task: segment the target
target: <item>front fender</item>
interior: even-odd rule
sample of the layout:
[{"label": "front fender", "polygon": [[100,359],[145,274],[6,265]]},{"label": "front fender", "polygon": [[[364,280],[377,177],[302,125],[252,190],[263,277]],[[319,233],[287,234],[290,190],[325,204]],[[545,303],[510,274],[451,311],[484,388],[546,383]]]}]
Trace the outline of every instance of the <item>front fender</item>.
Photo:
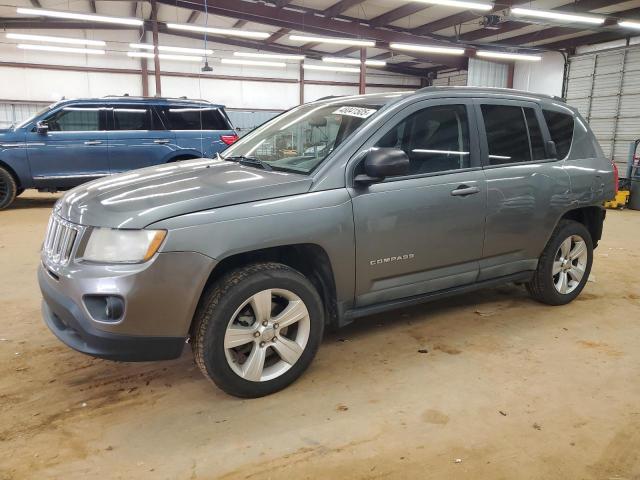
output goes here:
[{"label": "front fender", "polygon": [[186,149],[178,148],[178,149],[169,153],[162,159],[161,163],[168,163],[179,160],[199,158],[203,158],[203,154],[199,151],[194,149]]}]

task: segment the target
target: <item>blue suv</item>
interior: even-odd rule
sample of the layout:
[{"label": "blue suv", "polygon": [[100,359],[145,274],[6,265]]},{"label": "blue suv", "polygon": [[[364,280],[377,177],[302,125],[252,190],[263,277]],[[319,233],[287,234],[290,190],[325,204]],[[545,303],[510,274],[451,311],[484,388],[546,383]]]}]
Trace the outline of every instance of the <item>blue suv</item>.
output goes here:
[{"label": "blue suv", "polygon": [[213,156],[239,139],[222,106],[199,100],[156,98],[141,98],[124,96],[93,99],[63,100],[44,109],[31,118],[12,128],[0,131],[0,210],[9,206],[17,196],[29,188],[52,192],[71,188],[92,179],[143,167],[182,160]]}]

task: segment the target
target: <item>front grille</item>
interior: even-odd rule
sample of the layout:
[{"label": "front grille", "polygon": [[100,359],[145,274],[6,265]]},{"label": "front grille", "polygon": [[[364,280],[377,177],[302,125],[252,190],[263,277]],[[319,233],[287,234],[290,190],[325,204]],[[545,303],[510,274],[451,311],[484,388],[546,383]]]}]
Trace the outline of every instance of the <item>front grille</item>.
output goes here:
[{"label": "front grille", "polygon": [[55,264],[64,265],[68,264],[76,241],[79,236],[80,228],[79,226],[66,221],[62,219],[55,214],[53,214],[50,219],[43,247],[43,252],[50,262]]}]

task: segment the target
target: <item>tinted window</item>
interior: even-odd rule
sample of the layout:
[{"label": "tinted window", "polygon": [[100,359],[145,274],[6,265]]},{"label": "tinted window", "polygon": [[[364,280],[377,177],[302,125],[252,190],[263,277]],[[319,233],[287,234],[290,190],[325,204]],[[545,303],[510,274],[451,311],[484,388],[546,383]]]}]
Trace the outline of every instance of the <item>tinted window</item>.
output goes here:
[{"label": "tinted window", "polygon": [[555,143],[559,159],[563,159],[568,155],[571,145],[573,136],[574,124],[574,120],[572,115],[554,111],[547,110],[543,110],[543,114],[546,121],[552,139]]},{"label": "tinted window", "polygon": [[143,107],[114,107],[113,111],[114,123],[114,130],[151,130],[150,109]]},{"label": "tinted window", "polygon": [[175,130],[230,130],[230,127],[222,113],[216,108],[201,108],[179,107],[170,107],[161,109],[166,119],[170,129]]},{"label": "tinted window", "polygon": [[497,165],[518,162],[526,162],[531,160],[531,154],[527,129],[522,108],[515,106],[493,105],[482,105],[482,109],[489,151],[489,165]]},{"label": "tinted window", "polygon": [[446,106],[431,107],[417,112],[404,119],[390,131],[377,143],[377,147],[402,149],[410,158],[410,175],[468,168],[470,164],[469,129],[466,107],[462,105],[444,105]]},{"label": "tinted window", "polygon": [[96,131],[100,130],[100,119],[101,111],[99,107],[79,106],[65,107],[54,114],[46,120],[50,131]]},{"label": "tinted window", "polygon": [[527,124],[531,145],[531,149],[533,160],[541,160],[547,158],[545,148],[544,141],[535,110],[531,108],[523,108]]}]

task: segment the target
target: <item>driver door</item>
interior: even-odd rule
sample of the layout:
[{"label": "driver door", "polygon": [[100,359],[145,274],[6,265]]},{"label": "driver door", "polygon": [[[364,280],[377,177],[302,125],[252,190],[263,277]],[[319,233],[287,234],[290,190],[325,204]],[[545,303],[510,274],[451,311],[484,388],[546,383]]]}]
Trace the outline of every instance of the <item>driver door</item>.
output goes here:
[{"label": "driver door", "polygon": [[43,121],[48,127],[48,132],[38,133],[36,125],[26,134],[28,159],[36,188],[58,188],[73,187],[89,180],[109,174],[109,162],[106,126],[106,110],[100,106],[88,104],[75,104],[64,106],[48,115]]},{"label": "driver door", "polygon": [[[359,307],[391,301],[473,283],[477,280],[482,255],[486,204],[486,180],[480,164],[478,136],[471,101],[458,99],[426,101],[410,106],[395,116],[363,146],[363,150],[378,147],[403,149],[410,159],[410,170],[407,176],[387,178],[383,181],[366,186],[354,184],[351,189],[356,236],[356,281],[355,304]],[[354,166],[353,177],[362,170],[364,156],[360,155]]]}]

